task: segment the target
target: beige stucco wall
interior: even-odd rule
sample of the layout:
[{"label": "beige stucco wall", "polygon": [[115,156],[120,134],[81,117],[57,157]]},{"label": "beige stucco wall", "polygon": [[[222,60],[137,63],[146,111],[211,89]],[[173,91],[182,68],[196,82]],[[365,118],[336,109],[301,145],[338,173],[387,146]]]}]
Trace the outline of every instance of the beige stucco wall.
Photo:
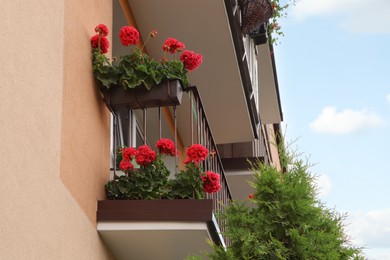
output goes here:
[{"label": "beige stucco wall", "polygon": [[[0,259],[109,259],[110,255],[102,243],[90,215],[96,204],[96,199],[102,196],[102,188],[94,186],[105,178],[105,173],[95,168],[105,167],[108,162],[99,162],[107,152],[108,138],[99,139],[98,135],[107,132],[108,115],[98,103],[98,97],[89,78],[90,69],[86,65],[89,61],[89,38],[95,24],[101,22],[111,22],[111,1],[60,1],[36,0],[34,1],[1,1],[2,38],[0,52],[2,59],[0,66],[1,89],[0,100],[0,177]],[[81,163],[78,157],[82,149],[85,167],[78,167]],[[81,184],[76,188],[72,187],[76,173]],[[81,195],[86,196],[87,202],[80,200]],[[77,32],[66,35],[71,29]],[[78,106],[81,111],[69,107]],[[92,178],[92,170],[97,177]]]},{"label": "beige stucco wall", "polygon": [[[90,203],[104,198],[104,184],[107,180],[109,172],[109,160],[110,156],[109,145],[109,113],[102,101],[92,76],[91,57],[90,37],[95,34],[94,29],[97,24],[103,23],[112,28],[112,1],[102,0],[66,0],[65,5],[64,44],[64,81],[62,103],[61,160],[61,179],[87,215],[91,222],[95,223],[96,217],[96,203]],[[113,36],[110,31],[109,37]]]}]

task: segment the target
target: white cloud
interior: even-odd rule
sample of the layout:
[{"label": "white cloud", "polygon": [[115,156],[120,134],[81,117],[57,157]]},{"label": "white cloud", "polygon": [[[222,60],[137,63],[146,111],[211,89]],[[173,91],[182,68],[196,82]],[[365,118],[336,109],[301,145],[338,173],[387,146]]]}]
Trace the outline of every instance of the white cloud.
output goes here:
[{"label": "white cloud", "polygon": [[301,20],[311,16],[340,16],[342,20],[342,26],[351,31],[362,33],[390,33],[390,16],[388,15],[390,12],[390,1],[386,0],[307,0],[298,0],[295,6],[293,6],[290,12],[292,17]]},{"label": "white cloud", "polygon": [[383,260],[389,260],[390,258],[390,248],[374,248],[370,249],[366,249],[364,250],[365,254],[370,258],[368,259]]},{"label": "white cloud", "polygon": [[359,111],[350,109],[346,109],[342,111],[338,112],[336,108],[329,106],[324,108],[315,120],[310,124],[310,128],[314,131],[319,133],[334,134],[347,134],[354,133],[370,128],[378,127],[384,124],[384,120],[381,116],[374,113],[370,112],[365,109]]},{"label": "white cloud", "polygon": [[372,250],[373,252],[377,250],[381,249],[381,255],[390,255],[390,208],[386,209],[378,210],[366,212],[357,212],[349,214],[346,223],[351,223],[346,226],[346,232],[351,238],[353,244],[367,248],[367,253]]},{"label": "white cloud", "polygon": [[319,198],[323,198],[325,197],[331,192],[332,188],[332,183],[330,177],[327,175],[318,175],[317,177],[316,175],[315,181],[317,188]]}]

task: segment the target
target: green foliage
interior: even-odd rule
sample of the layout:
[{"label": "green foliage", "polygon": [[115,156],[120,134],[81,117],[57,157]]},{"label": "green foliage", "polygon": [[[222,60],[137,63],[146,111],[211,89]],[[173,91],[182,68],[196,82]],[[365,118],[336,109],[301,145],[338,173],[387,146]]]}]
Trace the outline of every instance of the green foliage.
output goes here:
[{"label": "green foliage", "polygon": [[278,44],[280,35],[281,36],[285,36],[281,29],[279,22],[280,18],[285,18],[287,17],[287,13],[286,11],[288,7],[295,4],[297,0],[288,0],[284,1],[285,3],[281,0],[272,0],[271,2],[273,10],[272,16],[268,24],[267,32],[272,44]]},{"label": "green foliage", "polygon": [[[133,199],[205,199],[205,193],[203,190],[203,182],[200,176],[203,172],[203,170],[200,164],[198,165],[191,162],[187,164],[187,169],[175,174],[175,179],[168,179],[170,172],[165,165],[162,159],[162,155],[160,153],[154,162],[146,166],[141,166],[133,172],[125,175],[117,176],[114,180],[110,180],[105,186],[106,195],[108,199],[118,200]],[[122,155],[119,151],[117,154],[117,168],[122,159]]]},{"label": "green foliage", "polygon": [[200,177],[203,171],[201,166],[191,162],[187,164],[187,171],[181,171],[175,175],[175,180],[171,180],[171,191],[169,194],[169,198],[176,199],[203,199],[205,196],[203,189],[203,183]]},{"label": "green foliage", "polygon": [[108,182],[105,186],[106,195],[108,199],[114,199],[118,200],[125,199],[159,199],[167,197],[169,191],[168,178],[170,173],[159,154],[154,162],[146,166],[140,166],[140,169],[130,174],[116,177],[115,179]]},{"label": "green foliage", "polygon": [[158,62],[151,58],[146,54],[141,52],[137,47],[133,47],[131,53],[120,57],[118,62],[115,60],[111,62],[109,59],[96,48],[92,50],[92,54],[93,74],[100,84],[108,88],[119,85],[125,89],[127,88],[132,89],[142,85],[149,90],[153,86],[170,79],[178,79],[182,82],[183,86],[189,86],[187,72],[182,62],[177,60]]},{"label": "green foliage", "polygon": [[229,260],[246,259],[358,259],[364,259],[360,249],[351,245],[344,231],[343,222],[346,216],[326,208],[316,197],[316,191],[312,175],[308,172],[309,167],[304,161],[297,159],[281,147],[280,151],[282,167],[286,172],[280,172],[273,167],[259,162],[251,167],[256,180],[252,184],[256,190],[250,206],[244,203],[234,202],[226,207],[226,211],[219,216],[226,221],[227,230],[224,235],[230,239],[232,243],[226,250],[213,244],[214,253],[209,255],[209,259],[225,259]]}]

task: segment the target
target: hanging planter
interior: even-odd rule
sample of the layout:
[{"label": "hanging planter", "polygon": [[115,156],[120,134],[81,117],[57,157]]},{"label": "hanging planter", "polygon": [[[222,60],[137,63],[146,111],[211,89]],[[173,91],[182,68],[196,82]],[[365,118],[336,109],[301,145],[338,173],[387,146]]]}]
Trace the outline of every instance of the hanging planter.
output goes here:
[{"label": "hanging planter", "polygon": [[242,25],[241,27],[243,36],[248,34],[252,32],[257,29],[272,16],[273,11],[272,6],[269,0],[239,0],[239,4],[242,14]]},{"label": "hanging planter", "polygon": [[137,109],[157,107],[174,106],[180,105],[183,91],[182,86],[179,80],[168,80],[154,86],[149,90],[143,87],[139,87],[131,89],[125,89],[119,86],[114,86],[108,89],[102,85],[100,88],[105,103],[109,110],[115,112],[126,109],[136,110]]}]

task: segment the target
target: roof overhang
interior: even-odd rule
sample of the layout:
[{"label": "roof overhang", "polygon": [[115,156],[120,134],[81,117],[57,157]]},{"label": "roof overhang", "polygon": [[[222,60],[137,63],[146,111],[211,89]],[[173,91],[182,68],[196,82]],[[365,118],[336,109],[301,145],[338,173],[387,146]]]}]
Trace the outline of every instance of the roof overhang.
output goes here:
[{"label": "roof overhang", "polygon": [[[146,40],[149,33],[152,29],[157,29],[159,34],[157,38],[149,41],[146,45],[146,49],[150,56],[159,59],[163,56],[162,45],[166,38],[173,37],[185,43],[187,49],[203,54],[203,63],[198,69],[189,75],[191,84],[197,86],[201,94],[206,111],[216,143],[227,143],[251,141],[257,133],[253,131],[257,126],[254,118],[258,117],[257,113],[253,113],[253,109],[248,99],[250,92],[245,89],[242,74],[236,53],[236,48],[233,38],[228,13],[226,7],[233,9],[231,1],[219,1],[199,0],[195,1],[167,0],[162,1],[158,0],[128,0],[142,38]],[[225,131],[234,127],[236,131]]]}]

